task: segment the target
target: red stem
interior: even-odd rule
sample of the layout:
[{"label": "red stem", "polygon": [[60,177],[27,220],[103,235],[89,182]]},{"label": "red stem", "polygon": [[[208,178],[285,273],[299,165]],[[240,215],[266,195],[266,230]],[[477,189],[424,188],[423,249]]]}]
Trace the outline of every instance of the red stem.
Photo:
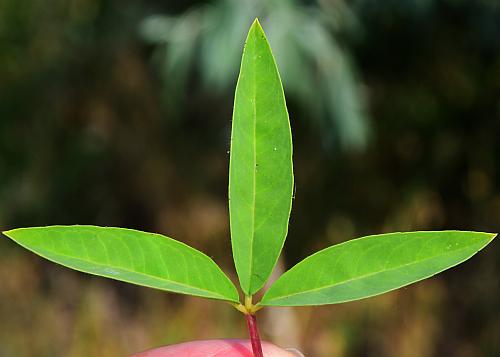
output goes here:
[{"label": "red stem", "polygon": [[249,331],[252,348],[254,357],[264,357],[263,354],[262,349],[261,342],[258,330],[256,318],[254,314],[245,314],[246,318],[247,326]]}]

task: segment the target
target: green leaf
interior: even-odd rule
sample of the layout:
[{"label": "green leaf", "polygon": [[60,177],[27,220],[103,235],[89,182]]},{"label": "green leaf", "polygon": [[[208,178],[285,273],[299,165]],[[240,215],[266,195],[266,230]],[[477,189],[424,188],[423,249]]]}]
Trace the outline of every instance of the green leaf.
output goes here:
[{"label": "green leaf", "polygon": [[23,228],[2,232],[22,246],[47,259],[70,268],[84,272],[162,290],[204,297],[239,302],[237,289],[215,263],[206,255],[182,243],[162,235],[121,228],[86,226],[49,226],[46,227]]},{"label": "green leaf", "polygon": [[252,295],[263,286],[275,265],[287,234],[293,189],[292,150],[291,133],[283,90],[278,71],[269,44],[259,23],[256,19],[249,31],[246,41],[235,96],[232,129],[229,186],[229,202],[232,246],[234,259],[242,290],[248,295]]},{"label": "green leaf", "polygon": [[421,232],[393,233],[370,236],[353,240],[327,248],[307,258],[282,275],[267,292],[260,303],[261,305],[290,306],[333,304],[360,299],[380,294],[429,277],[468,259],[489,243],[497,235],[488,233],[452,231],[442,231],[440,232]]}]

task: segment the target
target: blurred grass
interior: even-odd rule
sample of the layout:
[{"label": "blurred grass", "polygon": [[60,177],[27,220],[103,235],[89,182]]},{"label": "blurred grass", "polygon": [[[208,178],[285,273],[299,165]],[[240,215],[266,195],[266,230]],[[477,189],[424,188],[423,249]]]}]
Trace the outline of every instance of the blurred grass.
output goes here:
[{"label": "blurred grass", "polygon": [[[164,233],[208,253],[235,279],[230,250],[227,210],[227,183],[229,135],[233,76],[226,77],[227,89],[207,90],[200,67],[194,66],[182,86],[163,73],[156,60],[162,46],[144,42],[139,29],[144,20],[160,14],[179,16],[208,2],[194,1],[158,3],[108,0],[27,1],[0,0],[0,229],[23,226],[80,223],[127,227]],[[281,270],[320,248],[362,235],[386,231],[453,228],[500,232],[500,141],[500,20],[498,2],[434,1],[355,1],[346,3],[334,1],[289,2],[294,10],[309,6],[307,21],[324,25],[362,80],[371,119],[364,152],[347,147],[325,145],[319,136],[339,133],[318,128],[314,113],[292,93],[287,97],[293,126],[297,191]],[[35,257],[6,239],[0,239],[0,356],[119,356],[160,345],[193,339],[247,336],[243,319],[226,304],[168,294],[72,272]],[[499,255],[495,243],[471,261],[433,279],[379,297],[338,306],[268,310],[260,315],[263,337],[283,346],[299,347],[309,356],[500,356]],[[332,28],[346,13],[357,27],[355,35],[344,27]],[[319,75],[312,69],[295,68],[295,77]],[[164,99],[184,94],[185,102]]]}]

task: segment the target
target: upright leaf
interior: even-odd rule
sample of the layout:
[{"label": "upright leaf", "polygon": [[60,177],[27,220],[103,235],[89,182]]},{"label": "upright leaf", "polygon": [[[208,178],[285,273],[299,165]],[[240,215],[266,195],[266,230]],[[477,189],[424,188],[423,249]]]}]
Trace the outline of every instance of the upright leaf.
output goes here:
[{"label": "upright leaf", "polygon": [[234,259],[242,290],[250,296],[263,286],[275,265],[287,234],[293,187],[292,152],[291,133],[283,90],[277,68],[269,44],[259,23],[256,19],[249,31],[245,45],[235,96],[230,155],[229,202],[232,246]]},{"label": "upright leaf", "polygon": [[426,278],[465,261],[489,243],[497,235],[488,233],[452,231],[442,231],[440,232],[422,232],[394,233],[375,235],[353,240],[327,248],[307,258],[282,275],[267,292],[260,303],[262,305],[291,306],[331,304],[361,299],[386,292]]},{"label": "upright leaf", "polygon": [[204,297],[238,302],[238,294],[236,288],[215,263],[206,255],[182,243],[162,235],[121,228],[86,226],[50,226],[46,227],[20,228],[3,233],[24,247],[45,258],[64,266],[84,272],[162,290]]}]

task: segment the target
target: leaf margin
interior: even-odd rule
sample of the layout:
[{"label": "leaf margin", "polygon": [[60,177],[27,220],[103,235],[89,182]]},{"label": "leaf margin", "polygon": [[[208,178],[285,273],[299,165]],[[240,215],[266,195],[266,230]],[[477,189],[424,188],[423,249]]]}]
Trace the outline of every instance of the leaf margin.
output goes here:
[{"label": "leaf margin", "polygon": [[[468,260],[491,243],[498,234],[494,233],[473,231],[447,230],[441,231],[420,231],[398,232],[394,232],[370,235],[365,236],[353,239],[337,244],[330,246],[310,255],[299,262],[279,277],[265,293],[260,301],[257,305],[262,307],[267,306],[285,307],[288,306],[310,306],[329,305],[342,303],[360,300],[383,294],[418,282],[429,278],[435,275],[452,268]],[[285,275],[300,265],[307,264],[309,259],[333,248],[348,244],[352,242],[361,240],[367,238],[371,238],[379,236],[384,236],[393,234],[418,233],[450,233],[469,233],[485,235],[485,241],[481,243],[479,248],[464,258],[451,265],[412,281],[381,292],[374,293],[360,297],[351,299],[347,299],[333,302],[300,304],[288,303],[270,303],[274,300],[283,300],[287,296],[279,296],[275,298],[266,300],[266,297],[279,280],[286,279]],[[295,293],[293,295],[305,294],[307,292]],[[467,247],[460,249],[463,250],[467,248]]]},{"label": "leaf margin", "polygon": [[[279,87],[279,93],[278,95],[282,97],[285,111],[290,147],[290,154],[288,160],[290,164],[290,172],[291,176],[290,185],[290,197],[286,215],[286,222],[283,236],[280,247],[277,251],[272,265],[268,272],[266,277],[261,278],[253,270],[254,263],[253,258],[253,238],[250,244],[252,251],[252,257],[250,260],[250,265],[248,277],[241,277],[239,263],[236,262],[239,259],[235,253],[232,225],[231,226],[231,242],[233,258],[237,273],[241,289],[246,296],[251,296],[263,288],[275,268],[284,246],[288,233],[294,195],[295,182],[293,170],[293,140],[291,127],[283,84],[275,58],[270,44],[258,18],[255,18],[247,34],[236,85],[231,128],[231,141],[229,169],[229,185],[228,189],[229,197],[229,212],[231,221],[231,165],[233,158],[233,147],[232,149],[235,122],[234,118],[238,91],[240,84],[240,79],[242,76],[242,72],[247,43],[251,35],[262,38],[266,47],[269,52],[272,63],[276,71]],[[259,277],[260,282],[255,283],[253,277]],[[252,234],[255,235],[255,226]],[[256,179],[254,172],[254,185]]]},{"label": "leaf margin", "polygon": [[[103,278],[112,279],[118,281],[162,291],[224,301],[232,303],[239,303],[239,294],[234,284],[216,263],[213,259],[204,253],[190,246],[185,243],[161,234],[137,230],[128,228],[88,225],[56,225],[29,227],[14,228],[6,231],[2,231],[2,234],[25,249],[44,259],[61,266],[83,273]],[[52,228],[87,228],[104,230],[109,229],[121,230],[127,232],[144,234],[149,235],[158,239],[166,239],[186,248],[190,251],[198,254],[209,262],[225,282],[232,291],[233,296],[225,295],[219,292],[193,287],[190,288],[201,292],[199,293],[188,293],[169,289],[165,289],[133,281],[133,280],[118,278],[112,274],[107,275],[90,271],[83,268],[74,267],[66,263],[62,263],[52,258],[30,246],[13,237],[13,233],[30,230],[50,229]],[[134,272],[133,270],[121,269],[124,271],[159,280],[162,278],[146,274]],[[88,262],[81,260],[87,263],[97,265],[103,268],[106,268],[117,269],[109,265],[92,262]],[[173,281],[169,281],[170,284],[181,286],[190,286],[185,284]],[[202,291],[212,293],[203,295]],[[44,248],[40,250],[46,251]]]}]

